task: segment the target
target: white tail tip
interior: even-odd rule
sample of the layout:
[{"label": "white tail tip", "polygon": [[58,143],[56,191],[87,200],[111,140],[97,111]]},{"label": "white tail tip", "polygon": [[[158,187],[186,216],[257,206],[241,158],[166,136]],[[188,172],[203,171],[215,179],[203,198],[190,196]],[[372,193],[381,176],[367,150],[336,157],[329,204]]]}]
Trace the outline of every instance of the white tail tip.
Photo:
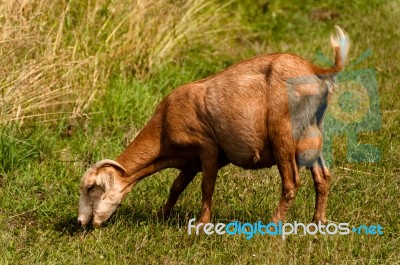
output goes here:
[{"label": "white tail tip", "polygon": [[343,29],[342,30],[339,26],[335,25],[335,34],[331,32],[330,42],[331,40],[331,45],[333,49],[339,48],[340,50],[340,55],[342,62],[346,62],[347,61],[348,51],[349,51],[350,41],[348,36]]}]

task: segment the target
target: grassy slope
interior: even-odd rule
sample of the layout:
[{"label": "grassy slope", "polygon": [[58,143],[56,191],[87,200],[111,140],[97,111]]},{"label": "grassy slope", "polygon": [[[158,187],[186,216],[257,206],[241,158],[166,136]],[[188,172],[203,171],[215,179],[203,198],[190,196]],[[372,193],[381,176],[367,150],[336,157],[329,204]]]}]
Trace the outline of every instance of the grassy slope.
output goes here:
[{"label": "grassy slope", "polygon": [[[400,259],[399,228],[399,185],[400,163],[398,158],[400,146],[399,83],[400,72],[397,58],[400,58],[398,43],[400,32],[394,22],[400,19],[400,4],[396,2],[364,4],[362,0],[351,3],[326,3],[308,1],[300,6],[280,1],[270,4],[265,14],[261,11],[264,3],[256,4],[248,3],[237,4],[231,9],[244,15],[245,19],[242,23],[254,32],[248,37],[237,38],[236,44],[224,51],[232,55],[227,58],[196,47],[179,63],[168,65],[146,81],[127,80],[115,78],[108,85],[106,94],[92,106],[90,119],[71,129],[66,120],[52,125],[28,124],[21,128],[10,126],[1,129],[0,139],[2,172],[0,178],[0,263],[100,263],[104,261],[138,263],[267,263],[358,263],[363,264],[388,263],[392,264]],[[366,48],[372,48],[372,57],[346,70],[374,67],[377,71],[383,126],[380,131],[362,134],[358,139],[363,143],[373,144],[380,147],[382,158],[380,163],[347,163],[345,137],[336,137],[334,147],[333,182],[329,199],[328,218],[336,222],[348,222],[355,225],[380,223],[385,229],[385,236],[293,236],[284,241],[279,238],[256,236],[248,242],[243,236],[187,236],[186,226],[187,220],[196,216],[200,206],[200,177],[196,179],[183,194],[176,207],[174,216],[167,223],[156,220],[155,213],[167,197],[169,187],[177,173],[174,169],[164,171],[144,180],[134,189],[103,229],[82,232],[76,225],[79,180],[84,170],[96,160],[114,157],[121,152],[152,113],[157,102],[177,85],[208,75],[240,59],[257,54],[275,51],[294,52],[322,65],[315,55],[319,49],[331,57],[328,41],[329,32],[334,24],[338,24],[348,31],[352,40],[351,60],[356,59]],[[213,222],[227,222],[234,219],[249,222],[260,220],[268,221],[279,199],[280,179],[276,169],[255,171],[246,171],[230,166],[220,171],[214,198]],[[288,216],[288,221],[308,222],[312,218],[314,199],[313,184],[308,172],[302,171],[303,185]],[[327,21],[314,21],[309,18],[310,11],[322,7],[338,12],[340,17]]]}]

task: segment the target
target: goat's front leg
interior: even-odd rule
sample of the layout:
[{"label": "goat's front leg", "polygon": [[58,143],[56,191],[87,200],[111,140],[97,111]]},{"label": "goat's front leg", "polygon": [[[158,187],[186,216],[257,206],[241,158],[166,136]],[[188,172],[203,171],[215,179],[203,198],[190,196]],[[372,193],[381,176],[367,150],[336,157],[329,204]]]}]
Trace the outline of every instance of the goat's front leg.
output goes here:
[{"label": "goat's front leg", "polygon": [[157,214],[158,218],[165,219],[167,219],[169,216],[179,197],[196,175],[198,171],[188,171],[182,170],[171,186],[169,197],[167,201]]},{"label": "goat's front leg", "polygon": [[327,200],[329,189],[331,176],[329,170],[326,166],[322,154],[318,159],[313,165],[310,169],[313,177],[316,194],[315,212],[314,214],[313,221],[317,222],[320,221],[323,223],[327,222],[326,216]]},{"label": "goat's front leg", "polygon": [[218,150],[214,146],[210,146],[206,151],[202,152],[201,157],[202,166],[203,174],[201,186],[202,188],[202,206],[199,218],[198,219],[198,223],[209,223],[211,219],[211,210],[212,198],[215,186],[215,184],[219,167],[218,164]]}]

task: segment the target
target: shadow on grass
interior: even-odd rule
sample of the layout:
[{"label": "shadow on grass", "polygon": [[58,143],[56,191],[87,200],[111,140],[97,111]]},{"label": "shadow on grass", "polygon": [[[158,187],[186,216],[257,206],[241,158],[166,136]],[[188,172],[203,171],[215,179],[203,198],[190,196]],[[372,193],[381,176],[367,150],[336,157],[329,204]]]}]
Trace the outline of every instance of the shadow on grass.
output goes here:
[{"label": "shadow on grass", "polygon": [[[168,219],[158,218],[156,212],[160,209],[138,208],[126,205],[119,207],[115,214],[110,219],[107,224],[111,225],[117,222],[125,221],[127,225],[135,223],[160,224],[172,227],[177,227],[186,226],[190,219],[194,218],[197,219],[199,213],[197,207],[185,207],[179,206],[175,207]],[[223,209],[215,209],[213,212],[211,222],[214,223],[228,223],[234,221],[244,221],[253,223],[262,220],[265,222],[269,222],[272,217],[272,211],[254,211],[242,209],[238,210],[235,209],[231,211],[227,212]]]},{"label": "shadow on grass", "polygon": [[68,236],[80,235],[85,234],[95,229],[91,226],[89,226],[84,228],[79,225],[77,221],[77,217],[75,216],[68,216],[70,217],[60,218],[60,220],[54,224],[54,230],[60,232],[61,235],[70,235]]},{"label": "shadow on grass", "polygon": [[[186,211],[183,209],[177,209],[172,212],[170,217],[166,220],[158,218],[156,214],[147,208],[141,208],[139,209],[128,206],[120,206],[115,213],[111,216],[109,220],[102,225],[103,228],[119,224],[125,226],[134,226],[138,223],[157,224],[165,225],[170,227],[183,226],[187,224],[188,220],[195,217],[197,213],[190,211]],[[85,235],[95,230],[95,228],[91,225],[82,228],[78,223],[77,216],[66,216],[64,217],[60,217],[58,221],[54,225],[54,230],[60,233],[60,235],[79,236]]]},{"label": "shadow on grass", "polygon": [[123,222],[129,225],[136,223],[159,224],[168,226],[173,227],[186,225],[189,219],[193,218],[197,216],[197,212],[190,211],[176,207],[172,212],[168,219],[158,218],[156,212],[160,209],[138,208],[130,206],[120,206],[107,223],[108,225],[112,225],[117,222]]}]

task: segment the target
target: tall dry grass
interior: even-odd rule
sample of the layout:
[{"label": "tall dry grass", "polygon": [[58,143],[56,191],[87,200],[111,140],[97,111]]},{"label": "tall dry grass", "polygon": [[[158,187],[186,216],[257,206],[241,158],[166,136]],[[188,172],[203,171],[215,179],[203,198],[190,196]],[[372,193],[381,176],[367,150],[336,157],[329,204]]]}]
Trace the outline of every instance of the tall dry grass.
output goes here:
[{"label": "tall dry grass", "polygon": [[187,46],[207,42],[219,42],[222,35],[227,29],[228,17],[224,6],[219,5],[212,1],[202,0],[172,1],[142,0],[119,1],[105,0],[46,1],[36,0],[11,0],[0,3],[0,85],[1,89],[0,108],[0,123],[19,122],[34,119],[49,121],[67,115],[73,118],[84,115],[88,107],[98,92],[103,90],[112,74],[131,75],[141,79],[183,53]]}]

